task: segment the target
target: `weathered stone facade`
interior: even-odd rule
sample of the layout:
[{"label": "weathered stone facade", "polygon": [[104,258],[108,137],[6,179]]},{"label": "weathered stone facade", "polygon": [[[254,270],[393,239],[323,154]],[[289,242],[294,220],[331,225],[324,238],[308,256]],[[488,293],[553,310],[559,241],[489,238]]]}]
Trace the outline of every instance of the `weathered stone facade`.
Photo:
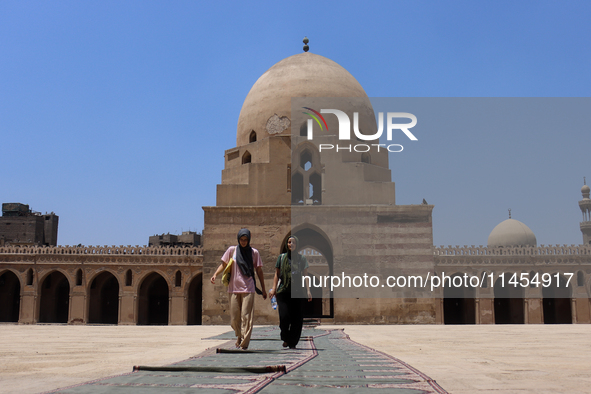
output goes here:
[{"label": "weathered stone facade", "polygon": [[[228,247],[235,244],[238,230],[243,227],[251,229],[253,247],[259,249],[264,265],[267,288],[270,288],[277,256],[284,251],[285,243],[290,234],[295,234],[306,247],[319,251],[329,265],[320,271],[311,264],[310,273],[320,276],[334,274],[335,268],[352,276],[378,270],[382,276],[396,271],[400,261],[404,259],[404,265],[426,269],[433,268],[431,206],[341,206],[335,215],[335,207],[318,205],[311,207],[289,206],[245,207],[205,207],[203,309],[203,324],[225,324],[229,323],[227,289],[221,284],[211,285],[208,280],[219,265],[221,256]],[[345,289],[335,294],[323,294],[312,288],[314,300],[307,308],[307,315],[337,323],[435,323],[440,312],[436,309],[440,304],[429,298],[386,298],[382,299],[348,296]],[[262,324],[276,323],[278,315],[258,296],[255,303],[255,322]],[[292,220],[300,209],[304,225],[294,227]],[[328,218],[324,223],[318,223],[318,217]],[[379,221],[385,216],[389,217],[389,221]],[[357,256],[352,260],[344,257]]]},{"label": "weathered stone facade", "polygon": [[0,246],[0,296],[2,300],[0,306],[0,321],[16,321],[27,324],[45,322],[78,324],[93,323],[129,324],[201,324],[201,292],[202,248],[123,247],[81,247],[61,246],[53,247],[19,246]]},{"label": "weathered stone facade", "polygon": [[[459,299],[457,291],[448,287],[442,290],[441,307],[445,318],[438,323],[474,324],[525,323],[533,324],[548,323],[591,323],[591,245],[542,246],[536,247],[474,247],[444,247],[434,248],[435,267],[437,272],[452,276],[468,274],[489,279],[486,287],[482,286],[461,289],[465,292],[460,295],[463,301],[456,305],[450,301]],[[537,277],[540,281],[540,285],[512,286],[506,285],[515,273],[517,281],[527,285],[526,279]],[[499,277],[504,272],[504,288]],[[548,280],[544,283],[542,276]]]},{"label": "weathered stone facade", "polygon": [[[230,245],[235,229],[242,225],[228,223],[238,218],[255,230],[253,238],[265,261],[265,272],[269,285],[272,274],[272,265],[289,231],[289,211],[278,207],[269,207],[265,216],[255,215],[256,210],[212,207],[206,211],[219,225],[210,239],[211,252],[196,248],[95,247],[46,247],[12,246],[0,248],[0,320],[32,324],[43,322],[57,322],[73,324],[103,323],[118,324],[201,324],[201,315],[205,324],[227,324],[228,299],[225,287],[208,283],[223,251]],[[459,298],[449,286],[441,288],[436,298],[341,298],[318,300],[329,305],[312,312],[324,317],[325,321],[344,323],[402,324],[406,323],[457,324],[492,324],[591,323],[591,246],[585,245],[497,248],[477,247],[431,247],[419,244],[415,246],[417,261],[429,261],[427,250],[431,250],[434,272],[452,277],[465,274],[488,278],[491,273],[496,284],[464,290],[460,304],[455,303]],[[500,289],[499,276],[503,272],[506,281],[515,273],[559,275],[564,281],[569,280],[561,273],[574,273],[567,287],[558,290],[555,286],[523,287],[510,297],[496,294]],[[393,229],[392,234],[401,231],[402,236],[388,245],[364,241],[370,250],[397,250],[399,256],[408,255],[400,245],[410,243],[407,232]],[[261,298],[257,298],[257,324],[274,324],[278,317]],[[308,257],[312,273],[322,275],[324,255],[319,254]],[[270,220],[283,214],[283,223]],[[150,305],[155,309],[150,317],[148,310]],[[115,291],[109,281],[116,281]],[[166,303],[158,309],[158,301]],[[351,274],[360,272],[351,267]]]},{"label": "weathered stone facade", "polygon": [[59,217],[53,213],[42,215],[41,213],[30,210],[28,205],[17,203],[2,203],[2,215],[0,218],[0,246],[9,245],[9,244],[47,246],[56,246],[57,242]]}]

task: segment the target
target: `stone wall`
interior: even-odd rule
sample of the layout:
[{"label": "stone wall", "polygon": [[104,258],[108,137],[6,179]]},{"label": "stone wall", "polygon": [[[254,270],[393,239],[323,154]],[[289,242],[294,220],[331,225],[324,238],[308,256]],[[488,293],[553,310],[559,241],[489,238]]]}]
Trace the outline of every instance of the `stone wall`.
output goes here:
[{"label": "stone wall", "polygon": [[[299,236],[302,242],[310,245],[322,253],[332,267],[354,275],[364,271],[385,274],[396,272],[405,272],[406,267],[428,269],[433,267],[431,211],[433,206],[285,206],[281,207],[204,207],[205,215],[203,277],[203,324],[229,324],[227,289],[220,283],[211,286],[209,279],[220,264],[220,258],[228,247],[237,243],[236,236],[241,227],[249,228],[252,233],[252,246],[260,250],[264,265],[267,289],[271,286],[276,259],[290,231]],[[438,303],[431,299],[386,297],[376,302],[375,298],[350,298],[344,290],[336,295],[331,321],[355,323],[436,323]],[[255,322],[259,324],[276,324],[278,315],[262,298],[256,297]],[[310,237],[321,237],[320,244]]]},{"label": "stone wall", "polygon": [[[213,286],[209,280],[221,262],[221,258],[227,248],[238,243],[237,238],[238,231],[242,228],[248,228],[251,232],[251,246],[259,250],[263,264],[267,292],[271,288],[275,270],[274,266],[281,249],[290,231],[291,206],[265,206],[261,207],[204,207],[203,255],[203,324],[229,324],[229,300],[226,287],[221,283],[220,277]],[[276,324],[278,320],[277,312],[271,308],[269,300],[264,301],[261,296],[256,296],[255,301],[255,324]]]},{"label": "stone wall", "polygon": [[[479,277],[493,278],[492,283],[488,279],[486,287],[480,285],[474,289],[476,316],[476,323],[485,324],[496,324],[494,316],[495,285],[498,292],[500,288],[499,275],[504,273],[505,289],[509,280],[515,273],[520,282],[522,273],[524,278],[532,278],[535,274],[539,280],[544,274],[553,281],[547,285],[519,286],[515,289],[523,293],[525,323],[536,324],[545,323],[544,302],[548,303],[549,296],[555,294],[556,298],[569,299],[571,306],[565,305],[571,312],[571,323],[591,323],[591,245],[542,245],[537,247],[515,246],[511,247],[459,246],[437,247],[433,249],[436,271],[450,276],[465,273]],[[559,288],[555,287],[557,274],[565,284]]]}]

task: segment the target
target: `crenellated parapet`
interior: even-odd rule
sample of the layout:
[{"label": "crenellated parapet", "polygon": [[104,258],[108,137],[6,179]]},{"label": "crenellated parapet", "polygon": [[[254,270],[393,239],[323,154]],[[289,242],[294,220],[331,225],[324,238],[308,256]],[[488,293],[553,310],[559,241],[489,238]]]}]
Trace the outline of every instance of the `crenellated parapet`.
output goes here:
[{"label": "crenellated parapet", "polygon": [[520,272],[527,272],[570,273],[583,276],[578,279],[578,283],[587,282],[591,281],[591,245],[542,245],[537,247],[527,246],[493,247],[479,246],[433,247],[435,267],[440,270],[449,271],[466,272],[482,276],[483,273]]},{"label": "crenellated parapet", "polygon": [[0,246],[0,254],[48,255],[130,255],[153,256],[203,256],[203,249],[201,246],[197,247],[176,247],[154,246],[79,246],[50,246],[24,245],[9,245],[7,246]]},{"label": "crenellated parapet", "polygon": [[591,256],[591,245],[542,245],[537,247],[523,246],[497,247],[475,246],[454,246],[449,245],[447,246],[434,247],[434,256],[438,257],[451,256],[545,256],[549,255],[564,256]]}]

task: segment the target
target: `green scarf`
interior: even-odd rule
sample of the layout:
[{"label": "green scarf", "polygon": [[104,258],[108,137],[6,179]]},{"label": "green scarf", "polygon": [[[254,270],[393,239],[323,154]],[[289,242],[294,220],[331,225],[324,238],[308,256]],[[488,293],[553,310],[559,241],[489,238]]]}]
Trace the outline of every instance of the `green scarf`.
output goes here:
[{"label": "green scarf", "polygon": [[[297,252],[297,246],[299,242],[298,237],[292,236],[287,239],[291,238],[295,239],[296,243],[296,249],[290,254],[292,255],[291,264],[287,253],[280,254],[281,263],[280,268],[280,272],[281,286],[277,293],[281,293],[290,288],[291,284],[291,278],[292,266],[294,266],[295,270],[299,270],[300,255]],[[295,262],[294,259],[294,254],[295,256]]]}]

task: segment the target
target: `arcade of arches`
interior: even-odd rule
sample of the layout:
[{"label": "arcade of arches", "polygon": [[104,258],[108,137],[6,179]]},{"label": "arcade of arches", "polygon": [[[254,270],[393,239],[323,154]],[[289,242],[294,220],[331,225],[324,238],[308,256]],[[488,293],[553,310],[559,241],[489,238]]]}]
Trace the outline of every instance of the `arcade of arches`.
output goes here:
[{"label": "arcade of arches", "polygon": [[[444,324],[554,324],[591,323],[591,249],[588,245],[570,246],[542,246],[538,247],[522,246],[500,248],[486,247],[462,247],[435,248],[436,267],[439,272],[456,272],[451,277],[460,276],[467,272],[480,278],[493,276],[495,280],[494,285],[474,288],[457,288],[447,285],[443,288],[442,310]],[[517,286],[507,283],[514,275],[518,278],[540,278],[553,279],[538,285],[531,284],[525,287],[525,282]],[[500,273],[504,275],[504,281],[499,278]],[[481,268],[477,272],[474,267]]]},{"label": "arcade of arches", "polygon": [[[185,255],[173,255],[180,249],[144,248],[137,255],[115,254],[108,257],[100,254],[88,255],[88,249],[78,255],[64,247],[49,247],[34,251],[25,247],[0,247],[0,322],[92,324],[203,324],[226,324],[227,311],[215,314],[202,309],[204,294],[219,291],[217,305],[227,305],[226,289],[214,289],[202,275],[202,249],[184,249]],[[494,286],[475,289],[445,287],[438,302],[440,309],[436,323],[459,324],[590,323],[591,246],[571,247],[543,247],[506,249],[495,256],[490,248],[487,255],[474,253],[464,248],[435,248],[435,266],[438,271],[456,269],[456,277],[460,269],[487,263],[492,267],[498,259],[518,261],[524,251],[531,253],[533,258],[546,263],[553,261],[576,273],[567,285],[565,276],[560,274],[560,286],[518,288],[503,286],[497,280]],[[332,271],[332,247],[326,239],[320,238],[311,229],[302,229],[296,232],[310,264],[309,273],[318,276],[330,275]],[[306,317],[325,319],[332,322],[342,322],[334,306],[349,301],[335,298],[319,289],[314,289],[314,301],[306,306]],[[276,323],[276,317],[266,303],[258,301],[257,324]],[[265,256],[266,276],[270,282],[276,254],[260,253]],[[275,239],[280,253],[288,235]],[[518,271],[514,270],[505,272],[510,275]]]},{"label": "arcade of arches", "polygon": [[202,253],[200,248],[121,247],[0,247],[0,322],[94,324],[137,324],[144,325],[201,324]]}]

